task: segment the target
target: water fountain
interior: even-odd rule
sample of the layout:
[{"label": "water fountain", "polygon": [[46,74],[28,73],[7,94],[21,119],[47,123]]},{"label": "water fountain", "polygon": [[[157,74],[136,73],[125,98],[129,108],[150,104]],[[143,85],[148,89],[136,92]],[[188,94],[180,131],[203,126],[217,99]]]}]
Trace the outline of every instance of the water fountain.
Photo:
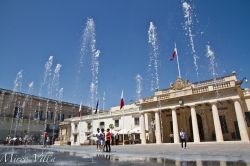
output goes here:
[{"label": "water fountain", "polygon": [[210,46],[211,45],[206,45],[206,56],[209,60],[209,69],[211,72],[213,78],[215,81],[217,76],[216,69],[215,71],[216,65],[215,56],[213,51]]},{"label": "water fountain", "polygon": [[55,136],[55,132],[56,126],[59,124],[56,124],[56,121],[59,113],[61,113],[62,107],[63,90],[63,89],[62,87],[58,92],[57,98],[59,102],[60,103],[56,102],[55,105],[54,115],[53,124],[53,128],[52,139],[52,143],[54,143]]},{"label": "water fountain", "polygon": [[61,65],[59,64],[57,64],[55,69],[52,81],[52,85],[51,88],[52,94],[55,94],[55,98],[60,101],[59,102],[59,104],[56,100],[55,104],[55,108],[53,114],[54,115],[53,122],[53,127],[52,131],[53,129],[52,136],[52,144],[54,141],[55,135],[56,121],[57,115],[59,111],[59,106],[61,103],[62,98],[61,98],[63,94],[63,89],[62,87],[59,91],[59,83],[60,73]]},{"label": "water fountain", "polygon": [[139,101],[141,99],[142,87],[142,81],[143,79],[142,78],[138,73],[135,78],[136,80],[136,99]]},{"label": "water fountain", "polygon": [[182,4],[184,15],[184,20],[185,20],[184,24],[184,28],[186,32],[187,37],[189,38],[189,42],[191,47],[193,58],[193,60],[196,72],[197,78],[199,74],[198,71],[198,66],[197,61],[199,58],[196,52],[194,41],[193,28],[192,30],[193,24],[193,9],[189,3],[185,1]]},{"label": "water fountain", "polygon": [[104,90],[102,100],[102,104],[103,106],[102,107],[104,112],[105,107],[106,97],[106,92]]},{"label": "water fountain", "polygon": [[[75,91],[75,98],[76,96],[79,101],[86,101],[86,105],[90,103],[91,107],[93,108],[96,101],[97,101],[98,91],[98,85],[99,63],[99,58],[100,52],[96,47],[96,43],[95,24],[93,18],[89,18],[86,23],[86,25],[83,31],[81,46],[80,53],[80,61],[79,68],[77,73]],[[89,91],[89,93],[83,93],[87,91]]]},{"label": "water fountain", "polygon": [[16,117],[14,137],[16,136],[16,132],[17,132],[19,126],[23,127],[23,124],[25,112],[27,108],[26,106],[29,101],[30,99],[31,101],[31,97],[30,95],[32,92],[34,83],[32,82],[28,84],[28,88],[29,87],[27,95],[26,95],[24,100],[22,104],[18,106],[18,116]]},{"label": "water fountain", "polygon": [[48,60],[45,65],[45,69],[42,82],[39,89],[38,95],[41,96],[42,96],[42,92],[43,88],[46,84],[48,82],[50,82],[48,80],[52,79],[50,78],[52,74],[51,75],[52,71],[51,68],[53,64],[53,56],[50,56]]},{"label": "water fountain", "polygon": [[26,137],[25,145],[27,145],[27,144],[32,142],[32,139],[30,135],[30,127],[32,115],[33,112],[32,109],[33,98],[31,96],[29,104],[29,116],[28,120],[27,133],[25,134],[29,137]]},{"label": "water fountain", "polygon": [[[16,93],[17,91],[21,91],[22,81],[23,76],[23,72],[22,70],[18,72],[16,78],[14,82],[14,85],[12,93],[10,97],[9,103],[7,103],[9,106],[10,110],[12,110],[12,112],[11,117],[12,115],[11,121],[11,125],[9,135],[12,135],[13,125],[14,119],[20,118],[19,117],[19,115],[16,116],[18,117],[13,117],[15,116],[16,106],[17,98]],[[13,103],[13,108],[11,108],[11,104]],[[18,114],[19,112],[21,110],[18,110]]]},{"label": "water fountain", "polygon": [[150,75],[151,87],[151,91],[153,92],[157,89],[159,89],[159,82],[158,65],[159,47],[158,41],[157,38],[156,28],[152,21],[150,24],[148,32],[148,41],[150,49],[150,54],[149,52],[150,58],[148,66],[148,70]]},{"label": "water fountain", "polygon": [[55,69],[54,72],[52,80],[50,84],[48,92],[52,94],[47,94],[50,96],[54,98],[58,98],[59,93],[59,89],[60,81],[59,82],[60,75],[60,71],[62,66],[61,64],[57,64]]},{"label": "water fountain", "polygon": [[[44,86],[48,85],[47,86],[47,88],[50,89],[50,82],[52,74],[52,68],[51,70],[53,63],[53,56],[50,56],[48,60],[45,64],[44,66],[45,68],[42,81],[39,89],[38,96],[42,96],[42,94]],[[39,102],[38,105],[38,113],[39,115],[37,119],[36,118],[37,122],[41,119],[40,110],[41,106],[41,102]],[[47,95],[48,93],[48,97],[50,93],[48,91]]]},{"label": "water fountain", "polygon": [[[59,92],[59,82],[61,66],[60,64],[57,64],[53,74],[53,78],[48,83],[48,98],[51,98],[52,97],[54,93],[53,93],[54,91]],[[47,100],[46,107],[45,117],[44,128],[44,132],[47,131],[48,123],[48,118],[49,108],[50,110],[49,105],[49,100]],[[58,104],[56,101],[55,106],[54,113],[53,113],[56,118],[56,113],[58,109]],[[53,127],[53,136],[52,136],[54,140],[54,133],[55,129],[54,131],[55,124]],[[45,144],[45,140],[43,140],[43,145]],[[56,95],[54,96],[58,96],[60,95]],[[50,111],[50,115],[51,117],[51,113]],[[43,138],[45,139],[44,135]]]}]

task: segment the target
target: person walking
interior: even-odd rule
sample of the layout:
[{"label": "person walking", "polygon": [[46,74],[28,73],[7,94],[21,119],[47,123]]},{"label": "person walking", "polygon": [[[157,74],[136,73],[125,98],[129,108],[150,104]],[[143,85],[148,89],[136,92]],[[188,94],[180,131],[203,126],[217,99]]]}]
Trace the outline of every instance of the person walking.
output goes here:
[{"label": "person walking", "polygon": [[106,140],[105,144],[106,150],[106,152],[110,152],[111,151],[110,142],[111,137],[110,130],[111,129],[107,129],[106,135],[106,139],[104,140]]},{"label": "person walking", "polygon": [[105,136],[104,127],[103,129],[102,127],[100,136],[101,140],[101,150],[105,151]]},{"label": "person walking", "polygon": [[97,138],[96,143],[97,147],[95,148],[97,148],[96,151],[100,151],[101,147],[101,135],[100,130],[101,129],[97,128],[97,132],[96,136]]},{"label": "person walking", "polygon": [[111,144],[113,147],[114,143],[114,135],[115,134],[111,133]]},{"label": "person walking", "polygon": [[119,139],[119,134],[117,132],[115,135],[115,141],[116,145],[118,145]]},{"label": "person walking", "polygon": [[49,147],[50,144],[50,137],[48,136],[46,140],[46,144],[49,148],[50,146]]},{"label": "person walking", "polygon": [[181,147],[183,148],[183,143],[185,143],[185,148],[184,146],[185,150],[187,145],[186,140],[186,134],[183,130],[182,128],[180,131]]},{"label": "person walking", "polygon": [[46,131],[44,131],[43,136],[43,147],[46,147],[47,142],[48,132]]}]

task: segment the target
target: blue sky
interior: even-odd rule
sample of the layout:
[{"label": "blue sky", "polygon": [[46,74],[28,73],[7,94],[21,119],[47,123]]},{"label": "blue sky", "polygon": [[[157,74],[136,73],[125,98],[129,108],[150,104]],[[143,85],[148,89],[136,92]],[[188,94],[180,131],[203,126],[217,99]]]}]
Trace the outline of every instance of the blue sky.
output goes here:
[{"label": "blue sky", "polygon": [[[100,58],[99,87],[98,93],[100,98],[105,90],[106,94],[105,108],[118,105],[122,88],[124,92],[125,103],[136,99],[136,88],[135,75],[140,74],[143,78],[143,97],[149,96],[153,94],[149,89],[150,79],[148,72],[149,56],[150,52],[147,33],[151,20],[157,28],[159,47],[159,67],[160,89],[167,88],[170,82],[174,82],[177,77],[177,70],[176,61],[170,62],[169,58],[173,51],[174,41],[177,45],[183,78],[195,82],[213,77],[209,71],[209,62],[206,56],[206,44],[210,44],[215,54],[217,65],[216,72],[220,75],[230,74],[235,69],[239,79],[246,77],[250,79],[249,51],[250,45],[250,24],[249,20],[250,14],[250,1],[246,0],[237,1],[231,0],[223,0],[189,1],[194,9],[194,20],[193,24],[194,44],[198,55],[199,77],[196,76],[189,39],[185,34],[182,1],[172,0],[111,0],[107,1],[99,0],[76,0],[72,1],[66,0],[0,0],[0,87],[9,89],[13,89],[13,83],[17,72],[23,69],[23,83],[22,92],[27,92],[29,82],[34,81],[34,90],[33,94],[38,95],[39,88],[43,77],[44,65],[50,56],[54,56],[54,63],[62,64],[60,80],[60,87],[64,88],[64,101],[79,103],[79,98],[74,97],[75,78],[79,62],[82,31],[88,18],[93,18],[96,26],[96,47],[101,51]],[[81,93],[89,93],[87,88]],[[86,101],[89,99],[80,99]]]}]

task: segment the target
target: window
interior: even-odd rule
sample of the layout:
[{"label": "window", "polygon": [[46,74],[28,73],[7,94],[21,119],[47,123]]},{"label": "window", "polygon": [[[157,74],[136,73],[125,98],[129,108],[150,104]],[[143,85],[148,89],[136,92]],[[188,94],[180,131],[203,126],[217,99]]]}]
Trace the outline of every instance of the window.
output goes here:
[{"label": "window", "polygon": [[219,116],[220,122],[221,123],[222,133],[228,133],[228,130],[225,116]]},{"label": "window", "polygon": [[77,130],[78,124],[75,124],[75,130]]},{"label": "window", "polygon": [[100,122],[99,125],[100,128],[105,128],[105,123],[104,122]]},{"label": "window", "polygon": [[119,120],[115,120],[115,127],[119,127]]},{"label": "window", "polygon": [[134,125],[137,126],[139,125],[139,117],[135,117],[134,120]]},{"label": "window", "polygon": [[14,118],[21,118],[22,116],[22,112],[23,112],[22,108],[18,107],[15,107],[14,116]]},{"label": "window", "polygon": [[87,126],[88,132],[92,127],[91,123],[87,123]]},{"label": "window", "polygon": [[54,111],[53,113],[51,110],[50,115],[50,120],[53,120]]},{"label": "window", "polygon": [[39,112],[36,110],[34,114],[34,120],[38,120]]},{"label": "window", "polygon": [[248,128],[249,126],[250,128],[250,112],[245,112],[245,116]]},{"label": "window", "polygon": [[39,114],[39,120],[42,120],[43,118],[43,111],[40,111]]},{"label": "window", "polygon": [[74,135],[74,143],[78,142],[77,141],[77,135]]},{"label": "window", "polygon": [[49,113],[50,114],[48,110],[46,113],[46,119],[50,118],[49,117]]}]

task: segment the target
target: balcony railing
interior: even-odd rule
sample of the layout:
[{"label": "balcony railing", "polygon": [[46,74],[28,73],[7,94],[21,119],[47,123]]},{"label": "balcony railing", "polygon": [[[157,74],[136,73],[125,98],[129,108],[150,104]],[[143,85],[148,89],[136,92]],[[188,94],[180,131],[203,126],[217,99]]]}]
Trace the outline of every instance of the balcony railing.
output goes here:
[{"label": "balcony railing", "polygon": [[177,90],[173,92],[166,91],[162,91],[157,97],[157,98],[154,96],[146,98],[142,100],[143,103],[147,103],[154,102],[160,100],[164,100],[172,98],[180,97],[189,95],[196,94],[204,93],[217,90],[229,88],[234,87],[236,86],[235,80],[231,80],[225,81],[224,77],[223,79],[215,80],[207,82],[207,83],[205,82],[198,85],[193,85],[189,88],[184,90]]}]

